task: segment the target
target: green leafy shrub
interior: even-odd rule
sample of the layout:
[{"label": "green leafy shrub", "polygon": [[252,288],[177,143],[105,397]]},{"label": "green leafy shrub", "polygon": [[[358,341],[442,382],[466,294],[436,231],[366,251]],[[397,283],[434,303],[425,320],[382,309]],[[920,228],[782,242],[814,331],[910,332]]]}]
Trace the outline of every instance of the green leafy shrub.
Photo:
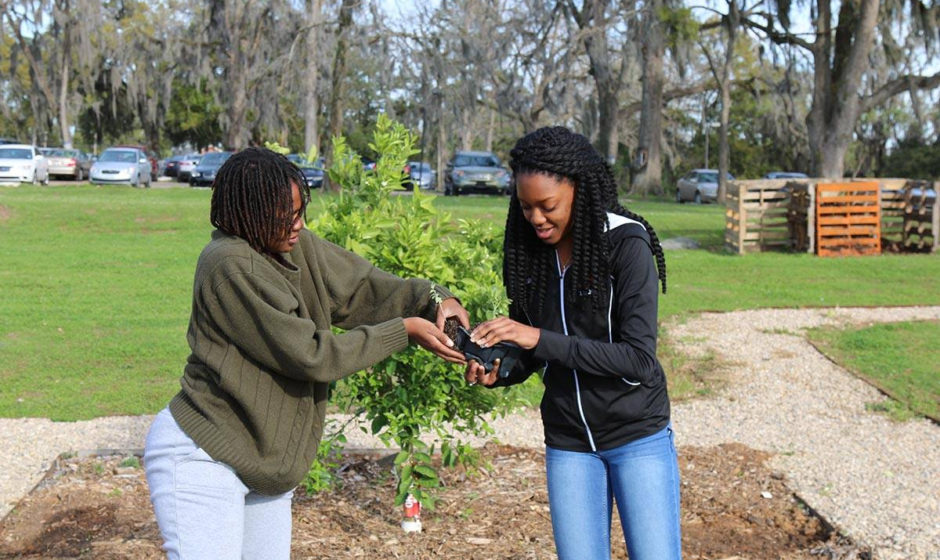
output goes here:
[{"label": "green leafy shrub", "polygon": [[[410,196],[401,196],[404,164],[414,152],[415,136],[404,127],[381,114],[370,147],[378,156],[375,171],[363,171],[359,156],[350,150],[344,138],[334,139],[334,163],[328,171],[332,181],[341,186],[341,192],[309,226],[315,233],[368,259],[379,268],[402,277],[423,277],[447,287],[459,298],[475,323],[505,312],[509,305],[501,281],[502,233],[489,223],[462,220],[455,223],[449,214],[437,211],[432,198],[416,189]],[[439,450],[443,466],[472,463],[475,455],[461,435],[493,433],[482,415],[491,412],[506,412],[511,405],[509,393],[468,386],[463,377],[463,369],[440,359],[422,348],[411,347],[341,382],[341,389],[335,393],[337,406],[364,419],[369,431],[388,445],[402,449],[394,461],[399,482],[395,504],[401,505],[409,492],[431,509],[434,504],[433,490],[441,484],[431,458]],[[419,439],[422,434],[431,435],[434,443],[428,444]],[[315,467],[310,478],[324,474]],[[318,485],[311,478],[307,487]]]}]

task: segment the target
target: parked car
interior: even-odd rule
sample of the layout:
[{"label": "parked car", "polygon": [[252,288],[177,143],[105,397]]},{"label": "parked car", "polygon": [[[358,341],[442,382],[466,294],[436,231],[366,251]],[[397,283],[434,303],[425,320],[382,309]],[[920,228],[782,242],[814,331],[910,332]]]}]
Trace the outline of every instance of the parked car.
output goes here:
[{"label": "parked car", "polygon": [[2,144],[0,148],[0,182],[7,181],[24,182],[48,184],[49,180],[48,165],[48,160],[40,154],[35,146],[26,144]]},{"label": "parked car", "polygon": [[203,155],[199,162],[193,170],[189,181],[191,186],[208,186],[212,184],[220,168],[228,158],[234,153],[222,151],[224,152],[211,152]]},{"label": "parked car", "polygon": [[81,181],[90,176],[92,161],[88,154],[76,149],[57,148],[48,152],[46,156],[48,160],[48,171],[50,176],[63,177],[67,177],[77,181]]},{"label": "parked car", "polygon": [[159,176],[159,161],[156,155],[145,146],[141,145],[119,145],[113,147],[126,148],[132,148],[137,149],[144,153],[148,160],[151,166],[150,171],[151,177],[151,181],[156,181]]},{"label": "parked car", "polygon": [[436,188],[436,172],[432,169],[430,164],[425,162],[410,161],[408,164],[407,174],[414,183],[418,185],[420,189],[427,190]]},{"label": "parked car", "polygon": [[306,157],[303,154],[289,154],[285,156],[290,162],[294,163],[297,167],[301,167],[309,164]]},{"label": "parked car", "polygon": [[181,160],[180,158],[177,174],[178,181],[183,182],[189,182],[191,176],[193,171],[198,164],[202,156],[202,155],[195,153],[184,155]]},{"label": "parked car", "polygon": [[0,145],[7,144],[21,144],[18,140],[10,138],[0,137]]},{"label": "parked car", "polygon": [[457,196],[464,192],[493,192],[499,194],[510,194],[510,172],[505,169],[497,156],[491,152],[477,151],[457,151],[448,163],[446,168],[444,182],[445,195],[452,195]]},{"label": "parked car", "polygon": [[[693,169],[677,181],[676,190],[676,201],[682,203],[688,201],[692,201],[698,204],[708,201],[713,202],[717,200],[718,182],[718,171],[714,169]],[[726,180],[732,180],[735,178],[729,173]]]},{"label": "parked car", "polygon": [[179,171],[180,163],[185,156],[183,155],[172,155],[165,160],[163,166],[162,175],[169,177],[177,177]]},{"label": "parked car", "polygon": [[325,173],[324,167],[325,165],[325,159],[321,157],[313,162],[304,162],[303,165],[298,165],[304,177],[308,188],[321,188],[323,184]]},{"label": "parked car", "polygon": [[142,186],[150,188],[152,179],[151,170],[151,162],[144,151],[136,148],[118,147],[113,147],[105,150],[91,167],[90,176],[91,182],[95,184],[127,183],[136,187]]},{"label": "parked car", "polygon": [[773,171],[764,175],[764,179],[786,179],[809,178],[805,173],[797,172]]}]

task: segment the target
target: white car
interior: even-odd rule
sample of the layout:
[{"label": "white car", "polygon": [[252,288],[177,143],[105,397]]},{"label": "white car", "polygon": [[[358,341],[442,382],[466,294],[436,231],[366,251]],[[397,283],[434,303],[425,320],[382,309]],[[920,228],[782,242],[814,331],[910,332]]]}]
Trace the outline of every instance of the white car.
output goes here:
[{"label": "white car", "polygon": [[48,163],[47,158],[40,154],[35,146],[23,144],[2,144],[0,148],[0,182],[24,182],[49,184]]},{"label": "white car", "polygon": [[136,187],[151,187],[151,163],[145,152],[135,148],[123,148],[113,147],[105,150],[91,167],[90,179],[93,184],[101,184],[126,183]]}]

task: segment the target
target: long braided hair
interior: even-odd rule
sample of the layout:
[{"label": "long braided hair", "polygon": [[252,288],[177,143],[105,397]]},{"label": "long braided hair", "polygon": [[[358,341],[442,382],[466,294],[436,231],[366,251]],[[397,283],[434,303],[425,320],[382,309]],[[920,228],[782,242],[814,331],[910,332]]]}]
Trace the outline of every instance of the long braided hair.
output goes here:
[{"label": "long braided hair", "polygon": [[269,247],[288,236],[294,219],[293,213],[292,184],[296,184],[299,188],[304,209],[311,198],[309,189],[299,169],[284,156],[267,149],[252,147],[243,150],[231,156],[221,167],[214,182],[211,200],[210,220],[213,226],[229,234],[245,239],[254,250],[263,253],[270,253]]},{"label": "long braided hair", "polygon": [[[572,218],[573,245],[571,264],[565,278],[572,277],[571,286],[581,295],[590,296],[593,308],[598,309],[606,303],[608,279],[610,275],[610,243],[605,233],[608,226],[607,213],[612,212],[640,222],[649,234],[663,293],[666,293],[666,268],[662,246],[652,226],[642,217],[624,208],[618,201],[616,185],[609,165],[584,136],[558,126],[541,128],[521,138],[510,152],[510,163],[514,178],[529,174],[542,174],[560,180],[567,179],[573,183],[575,190]],[[531,303],[540,311],[551,272],[556,266],[554,249],[538,239],[532,226],[524,217],[518,197],[514,191],[510,201],[504,237],[503,279],[511,304],[512,316],[521,316],[526,305]]]}]

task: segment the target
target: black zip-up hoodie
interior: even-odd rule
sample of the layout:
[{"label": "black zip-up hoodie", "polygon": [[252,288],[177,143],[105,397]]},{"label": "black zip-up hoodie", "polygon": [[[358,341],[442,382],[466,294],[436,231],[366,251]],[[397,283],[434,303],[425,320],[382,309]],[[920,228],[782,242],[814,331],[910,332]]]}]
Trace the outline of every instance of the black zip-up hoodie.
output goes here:
[{"label": "black zip-up hoodie", "polygon": [[558,264],[539,315],[532,305],[527,306],[527,317],[511,317],[541,329],[540,340],[536,347],[524,354],[508,377],[497,382],[495,386],[521,383],[535,370],[544,367],[545,392],[540,406],[547,446],[574,451],[593,451],[611,449],[662,430],[670,421],[670,408],[664,372],[656,356],[658,293],[658,281],[648,233],[640,223],[622,216],[608,213],[611,273],[607,308],[593,311],[589,294],[580,294],[565,285],[565,273]]}]

